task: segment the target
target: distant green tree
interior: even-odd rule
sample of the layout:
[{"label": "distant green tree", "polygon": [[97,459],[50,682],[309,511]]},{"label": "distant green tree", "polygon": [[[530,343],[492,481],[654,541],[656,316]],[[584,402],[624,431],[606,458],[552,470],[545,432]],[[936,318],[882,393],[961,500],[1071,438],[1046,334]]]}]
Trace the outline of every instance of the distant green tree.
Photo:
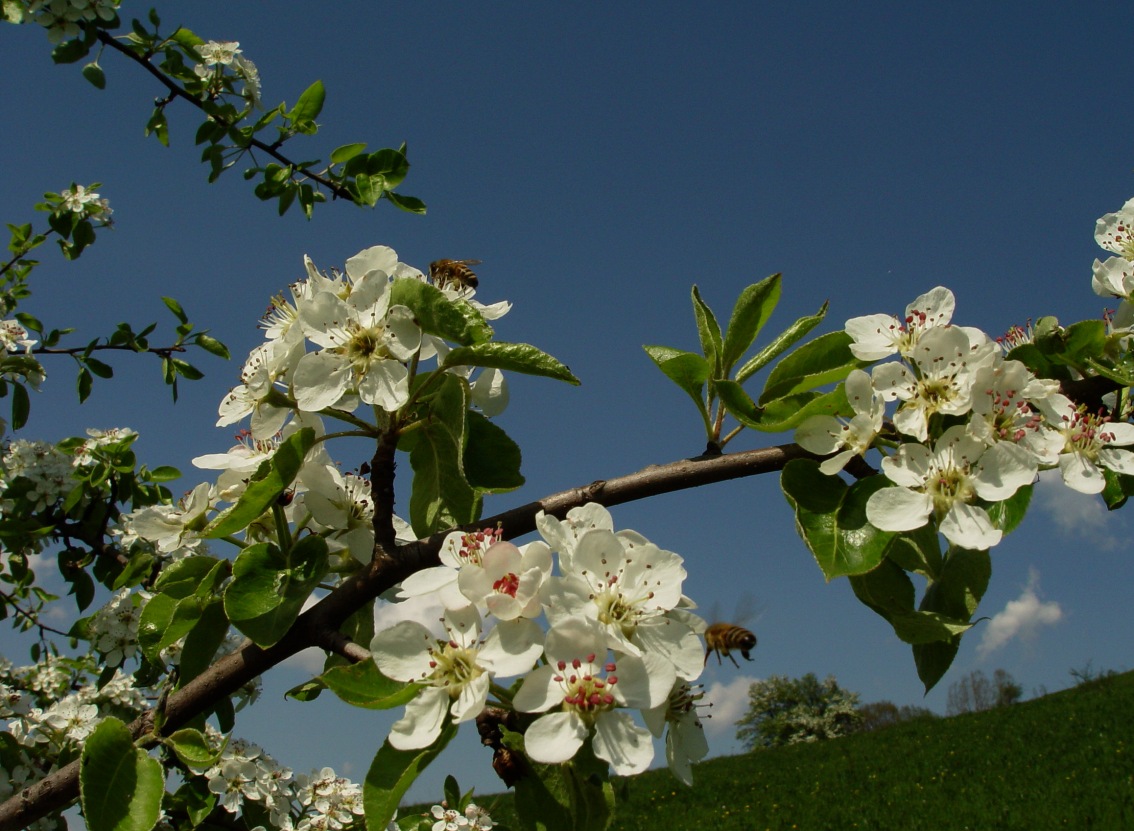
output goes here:
[{"label": "distant green tree", "polygon": [[861,720],[857,728],[859,732],[871,732],[912,720],[930,720],[938,718],[937,714],[927,708],[910,705],[899,706],[887,700],[863,704],[858,709]]},{"label": "distant green tree", "polygon": [[852,732],[862,719],[857,708],[859,695],[840,688],[833,675],[820,682],[812,672],[798,679],[790,679],[785,676],[772,676],[749,687],[749,704],[747,712],[738,722],[737,738],[750,750],[834,738]]},{"label": "distant green tree", "polygon": [[983,711],[1016,703],[1022,698],[1023,689],[1006,670],[996,669],[991,680],[980,671],[976,670],[951,685],[948,693],[946,713],[950,716],[966,713]]}]

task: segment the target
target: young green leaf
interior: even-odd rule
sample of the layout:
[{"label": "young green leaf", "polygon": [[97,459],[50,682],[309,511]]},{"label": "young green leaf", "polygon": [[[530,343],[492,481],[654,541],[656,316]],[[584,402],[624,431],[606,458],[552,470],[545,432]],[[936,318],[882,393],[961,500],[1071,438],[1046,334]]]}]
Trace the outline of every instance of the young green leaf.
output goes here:
[{"label": "young green leaf", "polygon": [[825,302],[816,314],[800,318],[744,364],[736,373],[735,379],[738,383],[742,383],[793,345],[817,326],[825,317],[829,304]]},{"label": "young green leaf", "polygon": [[843,386],[824,393],[812,391],[799,393],[772,401],[763,407],[757,406],[738,383],[731,381],[718,381],[715,386],[720,399],[730,413],[743,425],[762,432],[782,432],[793,429],[813,415],[833,415],[846,414],[850,408]]},{"label": "young green leaf", "polygon": [[742,291],[734,307],[724,338],[722,357],[722,370],[726,377],[738,359],[749,349],[777,305],[781,294],[782,275],[775,274],[763,280],[747,287]]},{"label": "young green leaf", "polygon": [[319,115],[323,107],[325,99],[325,88],[321,81],[317,80],[306,89],[300,96],[296,104],[287,115],[292,121],[298,125],[308,122],[313,122]]},{"label": "young green leaf", "polygon": [[663,346],[645,345],[644,349],[661,371],[684,391],[694,402],[708,430],[710,418],[705,399],[705,385],[709,377],[710,365],[706,358],[697,354]]},{"label": "young green leaf", "polygon": [[494,331],[481,314],[469,303],[451,301],[436,287],[416,279],[398,279],[392,284],[391,305],[405,305],[412,310],[422,331],[465,346],[489,341]]},{"label": "young green leaf", "polygon": [[721,359],[723,344],[721,330],[713,312],[701,296],[698,288],[695,284],[692,288],[692,300],[696,324],[703,353],[711,369],[713,377],[723,377],[724,373],[721,369]]},{"label": "young green leaf", "polygon": [[577,386],[580,382],[566,366],[553,357],[531,345],[519,343],[490,342],[455,348],[446,355],[441,368],[446,369],[456,366],[475,366],[498,369],[562,380]]},{"label": "young green leaf", "polygon": [[501,428],[479,413],[469,410],[467,419],[468,436],[464,450],[463,463],[467,480],[471,487],[481,492],[501,493],[513,490],[523,485],[525,480],[520,471],[521,449]]},{"label": "young green leaf", "polygon": [[866,365],[850,352],[851,337],[843,330],[823,335],[803,345],[788,355],[772,369],[759,400],[760,405],[799,392],[842,381],[854,369]]}]

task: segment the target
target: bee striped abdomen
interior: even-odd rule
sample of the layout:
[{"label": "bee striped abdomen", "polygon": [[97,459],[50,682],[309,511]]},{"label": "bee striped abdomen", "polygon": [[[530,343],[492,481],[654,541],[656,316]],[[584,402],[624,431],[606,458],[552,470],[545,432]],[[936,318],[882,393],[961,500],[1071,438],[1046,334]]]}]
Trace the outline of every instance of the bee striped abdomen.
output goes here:
[{"label": "bee striped abdomen", "polygon": [[715,623],[707,627],[704,635],[706,643],[705,664],[711,653],[716,653],[720,664],[722,656],[728,657],[739,669],[739,665],[731,653],[738,652],[747,660],[751,661],[750,651],[754,649],[757,643],[757,639],[754,633],[747,629],[738,625],[726,623]]}]

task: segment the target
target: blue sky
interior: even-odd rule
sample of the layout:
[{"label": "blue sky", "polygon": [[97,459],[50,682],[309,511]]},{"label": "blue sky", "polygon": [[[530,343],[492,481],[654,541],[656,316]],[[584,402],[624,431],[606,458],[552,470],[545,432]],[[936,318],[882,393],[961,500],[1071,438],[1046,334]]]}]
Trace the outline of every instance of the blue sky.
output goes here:
[{"label": "blue sky", "polygon": [[[260,333],[254,325],[271,295],[301,276],[304,253],[326,269],[379,242],[420,268],[439,257],[480,259],[481,299],[514,302],[497,336],[536,344],[567,363],[584,384],[577,389],[543,379],[513,378],[511,406],[499,422],[523,446],[526,487],[487,505],[489,513],[557,491],[701,452],[700,418],[641,351],[642,344],[697,347],[688,294],[694,282],[721,318],[744,286],[777,271],[785,275],[783,299],[769,329],[781,328],[830,299],[829,332],[856,314],[899,313],[912,298],[941,283],[957,293],[956,321],[995,333],[1044,314],[1070,321],[1097,316],[1105,304],[1090,289],[1094,220],[1134,195],[1131,123],[1118,81],[1132,70],[1127,41],[1134,10],[1120,4],[717,4],[585,5],[338,2],[332,6],[250,0],[239,4],[201,1],[163,3],[161,15],[214,40],[236,40],[264,77],[266,102],[291,101],[317,77],[329,90],[320,135],[292,152],[316,157],[347,141],[408,147],[412,170],[401,189],[428,202],[427,217],[327,203],[310,222],[257,202],[236,171],[210,187],[193,145],[193,114],[171,108],[171,149],[141,137],[157,84],[113,54],[103,57],[109,88],[97,92],[71,67],[52,66],[45,34],[30,26],[0,30],[0,104],[6,114],[0,200],[6,222],[26,222],[44,191],[99,180],[118,221],[75,266],[45,254],[28,309],[52,325],[78,325],[77,344],[124,321],[168,320],[159,296],[169,294],[233,350],[231,364],[201,357],[206,380],[185,386],[175,408],[158,380],[156,362],[115,359],[119,375],[76,412],[71,369],[61,360],[33,405],[32,434],[53,439],[93,426],[135,427],[144,460],[181,466],[188,486],[204,477],[187,460],[229,447],[233,428],[214,428],[216,407]],[[828,586],[798,537],[775,476],[719,484],[615,509],[615,519],[687,557],[687,595],[727,612],[750,595],[760,611],[754,664],[711,666],[704,682],[721,687],[710,734],[719,753],[735,750],[728,709],[754,677],[829,673],[863,698],[944,709],[948,685],[973,669],[1007,668],[1028,693],[1068,687],[1070,668],[1130,668],[1130,520],[1059,486],[1040,483],[1026,524],[993,552],[993,581],[980,610],[991,619],[967,636],[953,668],[925,698],[907,647],[839,581]],[[281,671],[239,729],[298,770],[327,763],[360,780],[390,718],[343,707],[283,703],[280,692],[305,677],[298,665]],[[485,753],[470,734],[442,758],[417,794],[428,799],[446,770],[482,791],[498,789]],[[769,443],[755,434],[729,446],[739,450]],[[149,7],[126,2],[123,17],[143,16]]]}]

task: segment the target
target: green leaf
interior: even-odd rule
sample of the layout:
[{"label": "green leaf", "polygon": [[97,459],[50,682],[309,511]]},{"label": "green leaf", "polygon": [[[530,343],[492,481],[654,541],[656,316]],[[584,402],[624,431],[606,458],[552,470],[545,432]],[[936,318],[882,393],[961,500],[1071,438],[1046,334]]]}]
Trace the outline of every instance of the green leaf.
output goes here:
[{"label": "green leaf", "polygon": [[230,359],[230,354],[228,348],[220,341],[204,333],[198,333],[195,338],[195,344],[211,354],[226,360]]},{"label": "green leaf", "polygon": [[823,393],[813,391],[798,393],[774,400],[763,407],[756,406],[737,382],[730,381],[718,381],[715,385],[719,398],[733,416],[742,424],[750,428],[764,432],[782,432],[793,429],[813,415],[832,415],[847,414],[850,408],[845,395],[845,390],[841,385],[833,390]]},{"label": "green leaf", "polygon": [[1014,530],[1022,521],[1027,511],[1033,490],[1033,485],[1029,484],[1018,489],[1012,496],[1005,500],[991,504],[987,510],[993,525],[1007,534]]},{"label": "green leaf", "polygon": [[105,89],[106,83],[106,79],[105,74],[101,67],[95,61],[84,66],[81,71],[82,76],[89,82],[98,89]]},{"label": "green leaf", "polygon": [[468,435],[463,457],[463,462],[466,478],[471,487],[481,492],[501,493],[513,490],[523,485],[525,480],[520,472],[521,458],[521,449],[502,429],[478,412],[468,411],[467,418]]},{"label": "green leaf", "polygon": [[[211,665],[230,628],[228,619],[224,611],[223,599],[218,596],[204,607],[197,623],[187,635],[180,654],[178,684],[179,688],[190,682]],[[223,700],[230,706],[229,699]],[[222,708],[218,704],[218,713]]]},{"label": "green leaf", "polygon": [[849,579],[855,595],[864,604],[889,622],[894,615],[912,614],[915,610],[916,591],[913,584],[906,572],[892,560],[886,558],[874,569],[863,574],[851,575]]},{"label": "green leaf", "polygon": [[760,405],[802,391],[844,380],[851,370],[866,365],[853,356],[849,349],[852,339],[844,330],[823,335],[807,343],[788,355],[772,369],[759,400]]},{"label": "green leaf", "polygon": [[184,765],[197,768],[207,768],[213,765],[220,758],[223,748],[215,749],[211,746],[203,733],[194,729],[180,729],[162,738],[162,744],[170,748]]},{"label": "green leaf", "polygon": [[418,324],[425,332],[462,345],[468,345],[486,342],[492,337],[493,331],[480,312],[466,302],[450,300],[437,288],[420,280],[406,278],[395,280],[392,286],[391,305],[405,305],[412,310]]},{"label": "green leaf", "polygon": [[325,538],[310,535],[302,538],[285,554],[273,545],[262,543],[243,549],[233,565],[233,579],[224,592],[224,610],[234,626],[261,647],[271,646],[284,635],[301,612],[304,603],[328,570],[328,552]]},{"label": "green leaf", "polygon": [[358,155],[364,151],[367,147],[366,143],[351,143],[335,148],[331,153],[329,158],[332,164],[341,164]]},{"label": "green leaf", "polygon": [[305,456],[314,444],[315,436],[313,428],[303,428],[283,441],[271,458],[262,463],[238,501],[215,518],[201,533],[205,538],[219,538],[235,533],[245,528],[263,514],[293,482],[301,467]]},{"label": "green leaf", "polygon": [[90,831],[150,831],[159,819],[164,791],[164,777],[161,764],[134,745],[129,729],[119,719],[108,717],[103,719],[85,741],[80,759],[80,791],[84,818]]},{"label": "green leaf", "polygon": [[[298,125],[307,122],[313,122],[321,112],[325,99],[325,90],[322,82],[317,80],[306,89],[300,96],[296,104],[286,116]],[[301,127],[301,131],[307,132]]]},{"label": "green leaf", "polygon": [[333,667],[325,672],[317,679],[334,692],[341,700],[353,706],[369,709],[388,709],[406,704],[416,696],[420,686],[392,680],[381,673],[371,658],[358,663]]},{"label": "green leaf", "polygon": [[[974,551],[954,547],[950,549],[943,564],[941,577],[929,584],[920,606],[921,611],[940,614],[955,621],[965,622],[970,621],[988,585],[991,575],[991,560],[988,551]],[[946,640],[913,645],[913,652],[919,676],[928,692],[941,678],[949,668],[959,649],[960,633]]]},{"label": "green leaf", "polygon": [[870,476],[849,487],[837,476],[828,476],[819,471],[819,462],[809,459],[795,459],[787,463],[782,472],[781,485],[785,495],[795,512],[797,528],[828,581],[838,576],[867,573],[881,563],[895,533],[878,530],[867,521],[865,509],[868,498],[887,483],[883,476]]},{"label": "green leaf", "polygon": [[422,215],[427,214],[427,206],[422,200],[416,197],[399,194],[387,189],[382,196],[392,202],[395,206],[404,211],[415,214]]},{"label": "green leaf", "polygon": [[24,385],[15,381],[12,385],[11,426],[11,430],[17,430],[26,425],[30,411],[30,399]]},{"label": "green leaf", "polygon": [[800,318],[744,364],[736,373],[735,379],[738,383],[742,383],[785,351],[812,330],[825,318],[828,308],[828,302],[824,303],[816,314]]},{"label": "green leaf", "polygon": [[705,301],[701,297],[698,288],[695,284],[692,288],[692,299],[696,324],[701,345],[705,359],[710,367],[713,377],[720,377],[724,375],[721,366],[721,359],[723,343],[720,327],[713,313]]},{"label": "green leaf", "polygon": [[568,368],[553,357],[531,345],[519,343],[488,342],[454,348],[446,356],[442,364],[443,369],[459,366],[474,366],[494,368],[526,374],[547,377],[577,385],[581,382],[572,374]]},{"label": "green leaf", "polygon": [[420,774],[441,752],[457,732],[457,726],[446,718],[439,737],[433,744],[422,750],[403,751],[393,748],[386,740],[376,754],[365,779],[363,789],[366,824],[369,829],[384,829],[395,814],[402,797]]},{"label": "green leaf", "polygon": [[750,348],[777,305],[781,295],[782,279],[781,274],[775,274],[763,280],[747,287],[742,291],[735,305],[724,338],[722,361],[723,374],[726,376],[739,358]]},{"label": "green leaf", "polygon": [[664,346],[644,345],[644,350],[663,373],[681,388],[694,402],[708,428],[710,418],[705,401],[705,385],[709,377],[710,365],[704,356]]},{"label": "green leaf", "polygon": [[188,318],[179,302],[173,298],[163,296],[161,299],[167,307],[179,320],[183,324],[188,322]]},{"label": "green leaf", "polygon": [[463,452],[461,433],[445,423],[433,422],[425,425],[418,433],[417,439],[410,453],[410,462],[414,472],[410,502],[410,518],[412,527],[419,538],[450,527],[471,522],[476,518],[479,507],[479,499],[467,480],[462,466]]}]

